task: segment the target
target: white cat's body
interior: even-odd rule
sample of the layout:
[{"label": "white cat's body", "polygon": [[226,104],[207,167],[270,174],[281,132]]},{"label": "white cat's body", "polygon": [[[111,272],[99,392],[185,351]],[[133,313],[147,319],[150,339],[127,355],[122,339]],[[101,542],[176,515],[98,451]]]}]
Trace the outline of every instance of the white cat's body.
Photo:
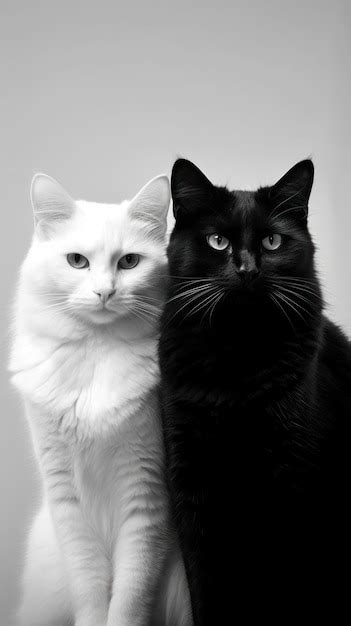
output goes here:
[{"label": "white cat's body", "polygon": [[[135,293],[138,287],[124,286],[125,273],[108,268],[106,250],[127,254],[133,244],[118,243],[110,222],[105,228],[100,256],[95,242],[88,275],[64,266],[61,257],[60,241],[71,253],[76,249],[67,226],[59,223],[54,239],[59,241],[56,250],[51,238],[35,239],[22,269],[16,307],[15,337],[10,365],[14,383],[23,395],[36,453],[43,480],[43,503],[30,532],[19,621],[22,626],[182,626],[191,624],[188,592],[183,565],[176,546],[170,518],[164,474],[164,457],[157,391],[159,377],[157,359],[156,307],[150,305],[148,320],[146,302],[157,302],[161,282],[152,266],[143,265],[137,276],[139,295],[150,270],[148,297],[138,315],[126,313],[122,308],[132,306],[131,292]],[[119,303],[99,308],[96,299],[90,302],[92,279],[94,288],[102,291],[101,283],[121,294]],[[56,295],[64,281],[78,280],[86,282],[84,298],[81,283],[72,285],[64,301]],[[41,273],[52,271],[60,276],[50,292]],[[91,208],[85,203],[77,203],[82,224]],[[156,244],[151,237],[141,252],[146,260]],[[101,240],[96,221],[90,228],[90,242]],[[123,214],[131,210],[127,202],[121,211],[117,231],[123,227]],[[74,308],[83,302],[88,311],[77,315]],[[163,255],[156,263],[158,271],[165,270]],[[41,254],[47,255],[46,268],[37,256]],[[49,292],[56,297],[48,306]],[[99,311],[107,323],[100,323]],[[129,236],[134,229],[128,225]],[[89,243],[88,232],[83,239]]]}]

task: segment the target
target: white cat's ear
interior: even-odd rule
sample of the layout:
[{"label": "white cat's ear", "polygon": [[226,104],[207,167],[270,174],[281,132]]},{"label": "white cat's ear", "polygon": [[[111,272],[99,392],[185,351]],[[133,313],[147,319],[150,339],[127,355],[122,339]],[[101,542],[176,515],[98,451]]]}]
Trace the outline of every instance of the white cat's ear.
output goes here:
[{"label": "white cat's ear", "polygon": [[170,184],[167,175],[159,175],[148,182],[138,193],[132,200],[129,207],[129,212],[132,217],[142,222],[145,226],[146,231],[151,236],[164,237],[167,229],[167,214],[169,209],[170,199]]},{"label": "white cat's ear", "polygon": [[30,193],[35,225],[43,236],[49,236],[54,226],[58,223],[70,218],[73,213],[75,205],[74,201],[61,185],[51,177],[41,173],[37,173],[33,178]]}]

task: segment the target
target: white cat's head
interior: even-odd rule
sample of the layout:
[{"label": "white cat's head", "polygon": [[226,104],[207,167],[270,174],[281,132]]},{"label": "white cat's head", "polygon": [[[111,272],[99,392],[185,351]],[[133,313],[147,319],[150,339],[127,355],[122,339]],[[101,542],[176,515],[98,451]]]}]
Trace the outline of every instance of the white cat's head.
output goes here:
[{"label": "white cat's head", "polygon": [[127,316],[134,316],[139,319],[152,319],[159,305],[159,292],[166,266],[166,238],[167,216],[170,198],[169,183],[167,176],[158,176],[145,185],[131,201],[123,201],[120,205],[104,204],[73,200],[60,184],[44,174],[37,174],[32,181],[31,196],[34,214],[35,230],[32,245],[23,267],[22,280],[26,285],[27,291],[40,300],[43,311],[69,316],[89,324],[100,325],[112,323]]}]

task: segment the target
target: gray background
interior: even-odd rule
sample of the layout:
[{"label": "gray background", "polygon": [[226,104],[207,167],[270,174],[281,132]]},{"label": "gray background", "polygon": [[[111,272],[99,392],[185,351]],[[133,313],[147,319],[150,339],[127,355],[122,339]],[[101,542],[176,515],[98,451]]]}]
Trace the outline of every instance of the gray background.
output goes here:
[{"label": "gray background", "polygon": [[19,399],[10,388],[5,370],[11,298],[14,292],[17,269],[29,244],[32,224],[28,191],[32,174],[41,170],[59,179],[74,197],[114,202],[134,194],[150,177],[169,170],[174,159],[180,155],[195,161],[214,182],[249,188],[276,181],[294,162],[311,155],[316,165],[316,178],[311,200],[311,228],[318,244],[320,269],[331,315],[351,332],[351,306],[349,241],[351,222],[348,191],[351,171],[350,142],[350,1],[296,0],[185,2],[138,2],[42,1],[11,0],[0,3],[1,124],[0,169],[2,180],[1,308],[1,346],[3,353],[1,378],[0,501],[0,626],[8,626],[17,598],[17,586],[25,534],[39,495],[31,449]]}]

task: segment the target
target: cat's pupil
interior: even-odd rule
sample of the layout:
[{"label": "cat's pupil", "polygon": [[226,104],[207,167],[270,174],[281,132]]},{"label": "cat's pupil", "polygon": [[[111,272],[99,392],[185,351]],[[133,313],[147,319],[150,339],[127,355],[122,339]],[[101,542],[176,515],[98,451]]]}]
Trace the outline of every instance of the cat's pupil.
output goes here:
[{"label": "cat's pupil", "polygon": [[79,264],[78,263],[80,262],[81,256],[80,254],[76,253],[74,256],[75,263]]},{"label": "cat's pupil", "polygon": [[222,241],[222,237],[218,235],[217,238],[217,243],[220,245]]},{"label": "cat's pupil", "polygon": [[132,255],[131,254],[127,254],[126,257],[127,264],[128,263],[130,263],[132,259]]},{"label": "cat's pupil", "polygon": [[269,242],[272,246],[274,241],[274,236],[272,235],[270,235],[269,238]]}]

